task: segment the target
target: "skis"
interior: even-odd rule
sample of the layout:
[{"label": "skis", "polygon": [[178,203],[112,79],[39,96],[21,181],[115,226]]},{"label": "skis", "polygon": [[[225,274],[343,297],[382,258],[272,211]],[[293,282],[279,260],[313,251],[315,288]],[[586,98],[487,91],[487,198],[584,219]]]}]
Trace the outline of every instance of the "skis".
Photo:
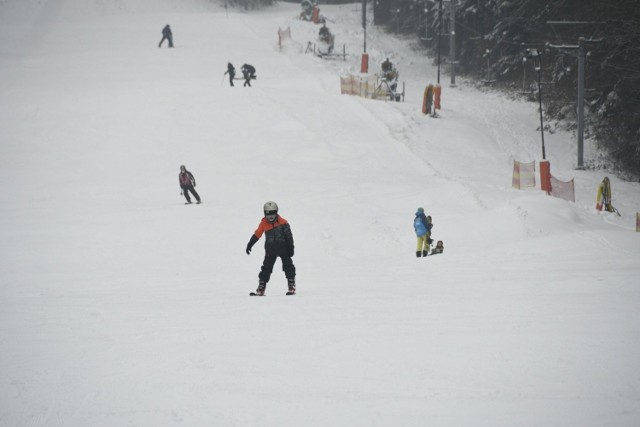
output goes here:
[{"label": "skis", "polygon": [[[249,295],[252,296],[266,296],[264,295],[259,295],[255,292],[250,292]],[[295,292],[287,292],[286,295],[295,295]]]}]

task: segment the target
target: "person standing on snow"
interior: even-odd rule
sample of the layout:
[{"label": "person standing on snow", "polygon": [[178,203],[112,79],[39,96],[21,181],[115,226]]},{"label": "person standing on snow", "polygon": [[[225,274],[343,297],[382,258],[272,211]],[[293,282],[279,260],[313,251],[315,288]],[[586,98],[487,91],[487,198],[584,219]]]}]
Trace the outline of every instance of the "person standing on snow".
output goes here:
[{"label": "person standing on snow", "polygon": [[234,87],[234,85],[233,81],[236,73],[235,68],[229,61],[227,68],[227,71],[223,74],[225,75],[229,75],[230,86],[233,87]]},{"label": "person standing on snow", "polygon": [[160,42],[158,47],[160,48],[165,40],[168,40],[169,46],[169,48],[173,48],[174,46],[173,44],[172,31],[168,23],[162,30],[162,36],[163,36]]},{"label": "person standing on snow", "polygon": [[187,202],[186,204],[192,204],[189,194],[190,191],[196,199],[198,204],[202,203],[200,197],[195,189],[196,183],[195,179],[192,173],[188,171],[184,165],[181,165],[180,168],[179,180],[179,184],[181,188],[181,194],[186,198]]},{"label": "person standing on snow", "polygon": [[294,242],[290,226],[287,220],[278,215],[278,207],[276,203],[272,201],[268,201],[263,205],[264,216],[247,244],[246,251],[248,256],[251,252],[252,248],[258,241],[264,233],[265,235],[265,255],[259,276],[259,284],[256,292],[251,294],[257,296],[264,296],[266,287],[272,273],[274,265],[279,256],[282,261],[282,267],[288,282],[288,290],[287,295],[294,295],[296,290],[295,278],[296,270],[292,260],[294,253]]},{"label": "person standing on snow", "polygon": [[425,216],[423,207],[419,207],[415,214],[414,223],[414,227],[417,237],[417,245],[416,256],[419,257],[428,255],[431,241],[430,236],[432,225],[430,216]]},{"label": "person standing on snow", "polygon": [[330,39],[332,34],[326,25],[327,24],[323,24],[319,31],[319,40],[327,42],[329,42]]},{"label": "person standing on snow", "polygon": [[610,181],[608,177],[605,177],[598,187],[597,192],[596,210],[602,211],[603,209],[608,212],[612,212],[616,211],[612,204],[612,194]]},{"label": "person standing on snow", "polygon": [[389,58],[385,58],[387,59],[381,64],[381,69],[383,73],[387,73],[393,70],[393,65]]},{"label": "person standing on snow", "polygon": [[249,82],[253,79],[256,79],[255,75],[256,69],[251,65],[247,64],[243,64],[241,68],[245,81],[243,86],[245,87],[247,86],[251,87],[251,83]]}]

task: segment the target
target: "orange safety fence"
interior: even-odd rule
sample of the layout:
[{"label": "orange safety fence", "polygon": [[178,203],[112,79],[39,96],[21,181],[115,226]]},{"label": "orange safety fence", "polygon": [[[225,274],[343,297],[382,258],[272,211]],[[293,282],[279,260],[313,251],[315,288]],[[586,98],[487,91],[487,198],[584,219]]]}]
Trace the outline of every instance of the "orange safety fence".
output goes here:
[{"label": "orange safety fence", "polygon": [[550,176],[551,186],[551,190],[549,194],[552,196],[566,200],[575,203],[575,191],[574,178],[567,182],[560,181],[552,175]]},{"label": "orange safety fence", "polygon": [[341,94],[346,94],[358,96],[365,98],[372,98],[375,96],[376,88],[376,75],[364,75],[360,76],[348,75],[346,76],[340,76]]}]

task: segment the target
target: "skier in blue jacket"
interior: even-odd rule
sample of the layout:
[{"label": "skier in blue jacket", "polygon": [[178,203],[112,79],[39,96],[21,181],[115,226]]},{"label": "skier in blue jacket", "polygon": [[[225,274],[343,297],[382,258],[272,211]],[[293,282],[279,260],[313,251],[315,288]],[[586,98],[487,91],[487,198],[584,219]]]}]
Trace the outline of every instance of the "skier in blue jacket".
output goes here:
[{"label": "skier in blue jacket", "polygon": [[431,241],[430,236],[431,230],[433,226],[431,222],[431,217],[425,215],[423,207],[419,207],[415,214],[414,223],[414,227],[417,237],[417,245],[416,256],[419,257],[428,255]]}]

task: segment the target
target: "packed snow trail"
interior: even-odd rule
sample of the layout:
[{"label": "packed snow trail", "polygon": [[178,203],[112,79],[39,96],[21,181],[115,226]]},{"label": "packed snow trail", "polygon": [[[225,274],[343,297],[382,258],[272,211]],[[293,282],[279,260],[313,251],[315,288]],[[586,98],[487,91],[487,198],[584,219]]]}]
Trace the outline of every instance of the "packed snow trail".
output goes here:
[{"label": "packed snow trail", "polygon": [[[638,277],[640,248],[631,220],[640,193],[637,183],[623,183],[611,176],[615,203],[624,213],[623,217],[595,213],[591,206],[602,172],[572,171],[571,135],[553,134],[547,141],[553,171],[563,177],[576,176],[578,202],[573,204],[532,191],[510,189],[512,160],[540,160],[535,105],[510,101],[497,94],[479,92],[461,80],[458,89],[444,88],[442,119],[432,120],[419,113],[422,90],[435,74],[431,62],[404,41],[369,28],[371,67],[389,55],[408,84],[406,103],[386,103],[339,95],[339,74],[357,70],[362,39],[358,5],[322,6],[338,44],[346,43],[349,60],[327,62],[303,53],[306,42],[316,38],[318,26],[295,19],[300,5],[284,4],[243,14],[200,0],[76,0],[36,2],[0,1],[0,177],[4,190],[0,195],[0,425],[301,425],[310,426],[407,425],[637,425],[640,416],[637,362],[640,358]],[[296,244],[297,296],[287,297],[285,276],[276,265],[265,298],[251,298],[263,256],[262,241],[248,257],[243,249],[261,218],[265,200],[276,200],[291,225]],[[444,239],[445,254],[416,260],[412,219],[418,205],[434,218],[434,240]],[[184,206],[177,180],[181,163],[194,173],[204,204]],[[259,77],[252,88],[228,87],[226,63],[255,65]],[[157,49],[163,25],[173,28],[175,49]],[[293,41],[281,52],[277,49],[277,28],[292,27]]]}]

